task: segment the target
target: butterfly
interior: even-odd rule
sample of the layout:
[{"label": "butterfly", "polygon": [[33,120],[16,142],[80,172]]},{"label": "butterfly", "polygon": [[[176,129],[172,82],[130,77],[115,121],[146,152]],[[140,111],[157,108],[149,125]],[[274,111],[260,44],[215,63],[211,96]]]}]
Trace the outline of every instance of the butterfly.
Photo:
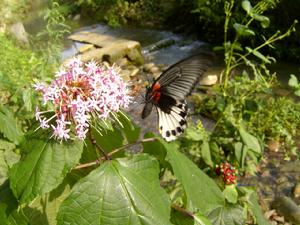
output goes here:
[{"label": "butterfly", "polygon": [[161,135],[166,141],[170,141],[174,140],[183,133],[187,123],[186,119],[187,117],[188,109],[186,101],[186,97],[191,93],[196,83],[212,64],[214,56],[211,52],[202,52],[198,54],[191,56],[180,61],[171,66],[156,79],[153,84],[146,89],[145,104],[141,116],[143,120],[151,113],[153,106],[156,108],[158,116],[159,130]]}]

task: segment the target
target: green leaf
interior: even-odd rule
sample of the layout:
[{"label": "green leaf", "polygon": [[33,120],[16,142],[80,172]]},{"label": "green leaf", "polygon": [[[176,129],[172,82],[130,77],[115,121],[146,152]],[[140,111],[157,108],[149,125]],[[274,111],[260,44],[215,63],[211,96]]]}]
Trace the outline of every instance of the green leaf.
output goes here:
[{"label": "green leaf", "polygon": [[105,130],[100,134],[98,131],[94,130],[93,129],[93,133],[98,145],[106,152],[110,152],[110,151],[122,146],[123,144],[123,139],[124,141],[122,134],[120,130],[116,128],[112,129],[114,130]]},{"label": "green leaf", "polygon": [[198,141],[202,140],[206,137],[203,137],[203,135],[196,127],[190,126],[189,128],[188,126],[185,132],[185,138],[190,139],[188,140]]},{"label": "green leaf", "polygon": [[[155,156],[159,162],[160,165],[164,167],[167,167],[165,159],[166,155],[166,151],[164,147],[161,143],[162,142],[156,141],[152,141],[154,142],[144,142],[143,145],[143,152]],[[159,139],[161,138],[157,136],[152,133],[146,133],[144,136],[144,138],[151,138],[155,137]]]},{"label": "green leaf", "polygon": [[209,143],[208,141],[203,141],[202,145],[201,146],[201,154],[202,158],[206,164],[212,167],[214,166],[214,162],[213,164],[211,157],[211,153]]},{"label": "green leaf", "polygon": [[236,142],[235,144],[234,142],[235,156],[237,160],[238,160],[239,164],[242,169],[244,168],[245,160],[245,158],[247,154],[248,147],[246,147],[240,142]]},{"label": "green leaf", "polygon": [[223,206],[216,208],[209,213],[208,217],[212,222],[213,225],[239,225],[244,224],[243,209],[241,206],[237,205],[225,205],[227,206]]},{"label": "green leaf", "polygon": [[255,32],[247,27],[247,26],[240,24],[236,23],[235,22],[233,26],[236,31],[238,35],[243,36],[254,36],[255,34]]},{"label": "green leaf", "polygon": [[270,23],[270,21],[268,17],[254,13],[252,13],[250,14],[252,18],[260,22],[261,22],[261,26],[264,28],[265,28],[269,27]]},{"label": "green leaf", "polygon": [[174,174],[178,179],[181,183],[186,193],[187,197],[187,210],[192,211],[200,211],[204,214],[217,207],[224,204],[225,201],[221,191],[214,181],[203,172],[189,159],[183,154],[179,152],[177,148],[176,143],[167,143],[163,141],[162,142],[167,151],[167,161],[169,161],[173,169]]},{"label": "green leaf", "polygon": [[300,89],[294,92],[295,95],[300,97]]},{"label": "green leaf", "polygon": [[223,190],[223,194],[226,199],[229,203],[233,203],[233,204],[237,203],[238,197],[238,193],[236,189],[235,185],[226,185],[225,189]]},{"label": "green leaf", "polygon": [[204,216],[199,212],[195,214],[194,215],[194,225],[212,225],[212,224],[208,218]]},{"label": "green leaf", "polygon": [[16,197],[19,198],[22,203],[27,202],[42,194],[49,192],[55,188],[61,183],[68,172],[78,163],[82,153],[83,145],[82,141],[76,141],[65,143],[59,143],[53,140],[32,139],[25,144],[26,148],[31,150],[21,161],[13,166],[9,174],[11,183],[11,187]]},{"label": "green leaf", "polygon": [[242,3],[242,7],[247,13],[248,15],[252,9],[252,7],[250,1],[246,0],[244,0]]},{"label": "green leaf", "polygon": [[71,174],[67,176],[64,180],[62,184],[61,184],[55,189],[48,194],[41,197],[35,198],[30,204],[25,206],[23,210],[26,216],[30,222],[30,225],[40,225],[44,224],[51,225],[57,225],[56,216],[60,206],[63,201],[70,194],[71,186],[75,185],[73,183],[79,179],[74,179],[75,175],[71,173]]},{"label": "green leaf", "polygon": [[258,51],[256,50],[251,49],[250,47],[246,47],[247,51],[252,54],[256,56],[256,57],[260,59],[264,62],[270,64],[271,64],[271,61],[266,57]]},{"label": "green leaf", "polygon": [[125,114],[124,112],[118,114],[118,118],[121,123],[123,127],[119,129],[123,132],[123,133],[128,143],[132,143],[136,141],[139,137],[141,128],[137,127]]},{"label": "green leaf", "polygon": [[[165,225],[172,224],[169,222],[170,212],[170,203],[167,195],[160,186],[158,176],[159,170],[158,163],[149,156],[141,155],[134,155],[132,159],[116,160],[107,161],[98,168],[93,171],[87,176],[78,182],[73,188],[70,195],[62,204],[57,217],[58,225],[65,224],[83,225],[98,224],[106,224],[115,225],[122,224],[139,225],[150,224]],[[144,173],[142,168],[147,168]],[[157,181],[153,182],[155,176]]]},{"label": "green leaf", "polygon": [[15,210],[9,215],[8,220],[8,224],[11,225],[29,225],[28,220],[28,218],[23,214],[22,210]]},{"label": "green leaf", "polygon": [[270,224],[265,218],[262,211],[260,206],[258,202],[258,198],[256,193],[255,191],[248,188],[242,187],[241,190],[246,193],[246,196],[245,196],[248,203],[248,206],[252,213],[252,214],[255,218],[257,224],[260,225],[268,225]]},{"label": "green leaf", "polygon": [[256,137],[248,133],[244,128],[240,127],[239,130],[239,132],[241,136],[243,143],[250,149],[256,153],[261,154],[262,152],[262,150],[258,140]]},{"label": "green leaf", "polygon": [[22,130],[20,126],[14,116],[14,115],[9,109],[2,105],[0,105],[0,132],[3,133],[6,138],[11,141],[15,144],[19,144],[21,141],[24,135]]},{"label": "green leaf", "polygon": [[194,219],[189,216],[187,216],[182,213],[175,210],[172,210],[171,213],[171,221],[173,225],[194,225]]},{"label": "green leaf", "polygon": [[297,77],[293,74],[290,74],[290,78],[288,82],[288,84],[290,87],[297,88],[299,84],[298,81]]},{"label": "green leaf", "polygon": [[20,156],[12,151],[12,150],[9,149],[5,151],[1,150],[0,151],[0,185],[2,185],[8,178],[8,172],[10,167],[17,162],[20,158]]}]

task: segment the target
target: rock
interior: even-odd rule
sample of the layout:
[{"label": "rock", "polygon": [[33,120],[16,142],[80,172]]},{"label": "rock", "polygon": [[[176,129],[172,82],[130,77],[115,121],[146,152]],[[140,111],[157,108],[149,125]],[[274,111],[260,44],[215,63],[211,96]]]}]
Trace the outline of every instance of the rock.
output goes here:
[{"label": "rock", "polygon": [[94,46],[95,45],[90,44],[86,44],[78,48],[78,51],[81,53],[83,53],[87,51],[95,49]]},{"label": "rock", "polygon": [[139,70],[140,69],[136,68],[132,70],[131,71],[130,77],[138,76],[137,75],[139,72]]},{"label": "rock", "polygon": [[153,63],[148,63],[143,66],[143,70],[146,72],[150,72],[151,68],[155,66],[155,64]]},{"label": "rock", "polygon": [[27,45],[29,44],[28,36],[25,30],[24,26],[22,22],[18,22],[14,24],[10,27],[10,33],[20,42]]},{"label": "rock", "polygon": [[81,15],[80,14],[76,14],[73,18],[73,21],[79,21],[81,19]]},{"label": "rock", "polygon": [[144,49],[144,52],[147,53],[155,51],[160,49],[165,48],[169,46],[174,44],[175,42],[176,41],[172,38],[166,38],[168,39],[164,39],[157,42],[148,46]]},{"label": "rock", "polygon": [[143,57],[141,53],[141,48],[140,43],[135,41],[124,39],[115,38],[115,37],[88,31],[82,31],[72,35],[68,37],[69,39],[81,42],[93,44],[99,48],[86,52],[80,57],[84,61],[88,61],[92,59],[99,61],[107,61],[111,63],[115,62],[119,59],[126,57],[135,64],[140,65],[144,63]]},{"label": "rock", "polygon": [[297,183],[294,188],[293,193],[293,197],[299,200],[300,202],[300,183]]},{"label": "rock", "polygon": [[218,80],[218,76],[216,75],[209,75],[207,76],[206,76],[202,79],[201,79],[199,83],[202,85],[209,86],[216,84]]},{"label": "rock", "polygon": [[160,73],[160,69],[158,67],[154,66],[150,69],[150,71],[152,74],[159,73]]},{"label": "rock", "polygon": [[300,224],[300,209],[294,201],[288,197],[284,197],[286,196],[282,197],[279,197],[275,199],[272,205],[276,210],[288,220],[293,223],[298,224]]},{"label": "rock", "polygon": [[271,151],[278,152],[280,148],[280,142],[277,140],[269,140],[267,143],[267,148]]},{"label": "rock", "polygon": [[115,63],[119,66],[122,67],[124,67],[128,66],[129,62],[127,58],[121,58],[117,60],[116,61]]}]

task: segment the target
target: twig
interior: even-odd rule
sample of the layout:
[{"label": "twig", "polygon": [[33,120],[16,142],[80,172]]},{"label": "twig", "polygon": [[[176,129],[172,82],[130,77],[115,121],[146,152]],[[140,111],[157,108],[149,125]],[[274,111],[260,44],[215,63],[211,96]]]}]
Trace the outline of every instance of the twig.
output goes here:
[{"label": "twig", "polygon": [[[89,135],[91,142],[96,148],[100,153],[101,151],[101,153],[104,157],[105,158],[103,159],[110,160],[110,158],[108,154],[106,154],[106,153],[97,143],[92,133],[91,129],[89,129]],[[101,157],[100,159],[102,159]]]},{"label": "twig", "polygon": [[[115,154],[123,149],[134,145],[141,144],[146,142],[150,142],[158,140],[155,138],[147,138],[140,141],[138,141],[134,143],[127,144],[118,148],[115,149],[109,153],[104,155],[104,156],[99,158],[94,161],[78,165],[79,166],[74,167],[74,169],[80,169],[90,167],[95,165],[99,165],[102,160],[109,160],[112,155]],[[100,148],[99,150],[101,151],[102,149]],[[98,146],[96,143],[96,147]]]},{"label": "twig", "polygon": [[171,207],[175,210],[185,215],[186,216],[193,218],[194,218],[194,214],[191,212],[179,206],[172,204]]},{"label": "twig", "polygon": [[115,149],[109,153],[108,152],[108,156],[110,156],[116,153],[125,148],[133,146],[138,144],[142,144],[142,143],[155,141],[158,139],[154,138],[148,138],[144,139],[140,141],[138,141],[134,143],[130,143]]}]

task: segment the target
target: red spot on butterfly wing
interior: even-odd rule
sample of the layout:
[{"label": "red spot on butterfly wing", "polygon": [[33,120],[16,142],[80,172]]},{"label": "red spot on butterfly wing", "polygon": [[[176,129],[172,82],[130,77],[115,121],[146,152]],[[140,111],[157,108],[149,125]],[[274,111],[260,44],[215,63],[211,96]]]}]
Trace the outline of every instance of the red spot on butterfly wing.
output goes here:
[{"label": "red spot on butterfly wing", "polygon": [[159,82],[155,82],[152,87],[152,94],[151,92],[152,99],[156,102],[158,102],[160,99],[161,95],[160,91],[161,85],[160,86]]}]

